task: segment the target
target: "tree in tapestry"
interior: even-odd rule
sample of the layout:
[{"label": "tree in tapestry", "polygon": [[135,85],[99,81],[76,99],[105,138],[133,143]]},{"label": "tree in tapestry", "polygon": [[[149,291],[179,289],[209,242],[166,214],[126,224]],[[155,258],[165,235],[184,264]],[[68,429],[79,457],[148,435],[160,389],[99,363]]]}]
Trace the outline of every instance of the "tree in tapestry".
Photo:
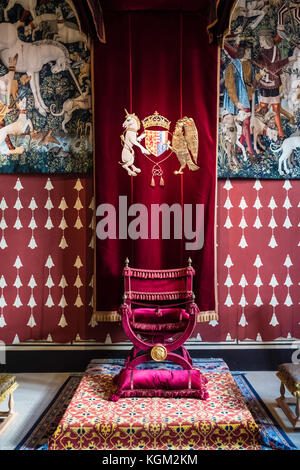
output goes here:
[{"label": "tree in tapestry", "polygon": [[92,171],[92,110],[90,70],[91,66],[90,45],[89,40],[81,30],[77,15],[70,1],[59,0],[0,0],[0,173],[88,173]]},{"label": "tree in tapestry", "polygon": [[223,178],[241,178],[300,179],[300,44],[299,40],[300,26],[300,1],[271,0],[267,1],[238,0],[233,13],[230,31],[225,38],[221,53],[218,160],[218,177]]}]

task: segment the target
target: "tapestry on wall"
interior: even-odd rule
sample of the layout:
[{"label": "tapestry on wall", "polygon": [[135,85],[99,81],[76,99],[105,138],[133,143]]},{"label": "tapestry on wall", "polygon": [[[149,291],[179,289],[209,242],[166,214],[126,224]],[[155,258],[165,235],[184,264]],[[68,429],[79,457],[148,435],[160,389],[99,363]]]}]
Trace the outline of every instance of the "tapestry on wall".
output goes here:
[{"label": "tapestry on wall", "polygon": [[0,169],[0,173],[88,173],[92,171],[92,130],[91,69],[90,41],[86,34],[82,32],[79,19],[72,2],[61,0],[8,0],[0,0]]},{"label": "tapestry on wall", "polygon": [[239,0],[233,12],[230,32],[225,38],[221,54],[221,72],[220,83],[219,138],[218,175],[221,178],[270,178],[275,179],[300,178],[300,55],[299,44],[300,22],[300,2],[279,0],[257,1]]}]

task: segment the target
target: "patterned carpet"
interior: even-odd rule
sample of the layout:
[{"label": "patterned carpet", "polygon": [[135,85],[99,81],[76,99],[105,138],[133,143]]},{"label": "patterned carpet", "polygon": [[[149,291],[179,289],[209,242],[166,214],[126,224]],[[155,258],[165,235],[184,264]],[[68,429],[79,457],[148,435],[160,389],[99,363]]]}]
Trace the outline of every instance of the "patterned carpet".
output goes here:
[{"label": "patterned carpet", "polygon": [[[243,373],[231,373],[222,359],[195,360],[194,364],[207,376],[210,384],[210,397],[208,401],[181,399],[136,398],[119,400],[116,404],[107,400],[113,377],[122,367],[123,360],[93,360],[85,374],[71,375],[58,392],[56,396],[27,435],[15,450],[56,450],[129,449],[196,450],[200,449],[213,450],[295,450],[296,448],[272,417]],[[168,367],[175,367],[169,363]]]}]

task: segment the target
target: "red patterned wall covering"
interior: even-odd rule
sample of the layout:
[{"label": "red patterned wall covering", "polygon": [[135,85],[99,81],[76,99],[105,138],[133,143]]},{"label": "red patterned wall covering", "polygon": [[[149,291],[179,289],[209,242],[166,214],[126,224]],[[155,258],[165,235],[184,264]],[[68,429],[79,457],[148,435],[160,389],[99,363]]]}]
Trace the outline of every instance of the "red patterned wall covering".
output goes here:
[{"label": "red patterned wall covering", "polygon": [[[219,191],[218,216],[218,272],[220,317],[228,321],[228,331],[232,339],[265,341],[296,338],[300,338],[300,316],[299,312],[300,294],[299,284],[300,278],[299,254],[300,248],[300,233],[299,228],[300,216],[300,181],[240,180],[220,180],[218,186]],[[226,329],[224,324],[221,328],[222,340]]]},{"label": "red patterned wall covering", "polygon": [[[76,339],[102,341],[110,339],[114,342],[125,339],[119,324],[97,323],[93,320],[93,267],[95,222],[93,218],[93,178],[50,176],[6,175],[1,177],[0,192],[0,339],[8,344],[34,340],[47,340],[51,342],[68,343]],[[300,196],[300,181],[219,180],[218,185],[218,219],[217,238],[219,321],[197,327],[194,335],[200,339],[213,342],[250,339],[258,342],[285,339],[300,338],[300,317],[299,313],[300,293],[300,267],[298,262],[300,247],[299,218]]]},{"label": "red patterned wall covering", "polygon": [[69,342],[75,338],[77,334],[88,335],[88,322],[92,312],[90,304],[92,297],[93,249],[91,244],[93,232],[91,225],[93,213],[93,178],[26,176],[5,175],[1,177],[0,204],[0,251],[1,255],[0,276],[0,338],[8,344],[31,340],[47,339],[51,342]]}]

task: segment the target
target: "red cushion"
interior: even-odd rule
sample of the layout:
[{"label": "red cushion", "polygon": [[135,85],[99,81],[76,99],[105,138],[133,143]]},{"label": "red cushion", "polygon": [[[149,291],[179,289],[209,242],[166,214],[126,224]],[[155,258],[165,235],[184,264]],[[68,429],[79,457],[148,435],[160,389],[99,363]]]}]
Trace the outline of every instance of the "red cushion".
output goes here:
[{"label": "red cushion", "polygon": [[176,398],[181,397],[207,399],[208,395],[206,387],[207,380],[203,374],[197,369],[185,370],[147,369],[137,369],[133,370],[124,368],[118,376],[117,390],[111,397],[111,401],[116,401],[120,398],[139,397],[161,397]]}]

